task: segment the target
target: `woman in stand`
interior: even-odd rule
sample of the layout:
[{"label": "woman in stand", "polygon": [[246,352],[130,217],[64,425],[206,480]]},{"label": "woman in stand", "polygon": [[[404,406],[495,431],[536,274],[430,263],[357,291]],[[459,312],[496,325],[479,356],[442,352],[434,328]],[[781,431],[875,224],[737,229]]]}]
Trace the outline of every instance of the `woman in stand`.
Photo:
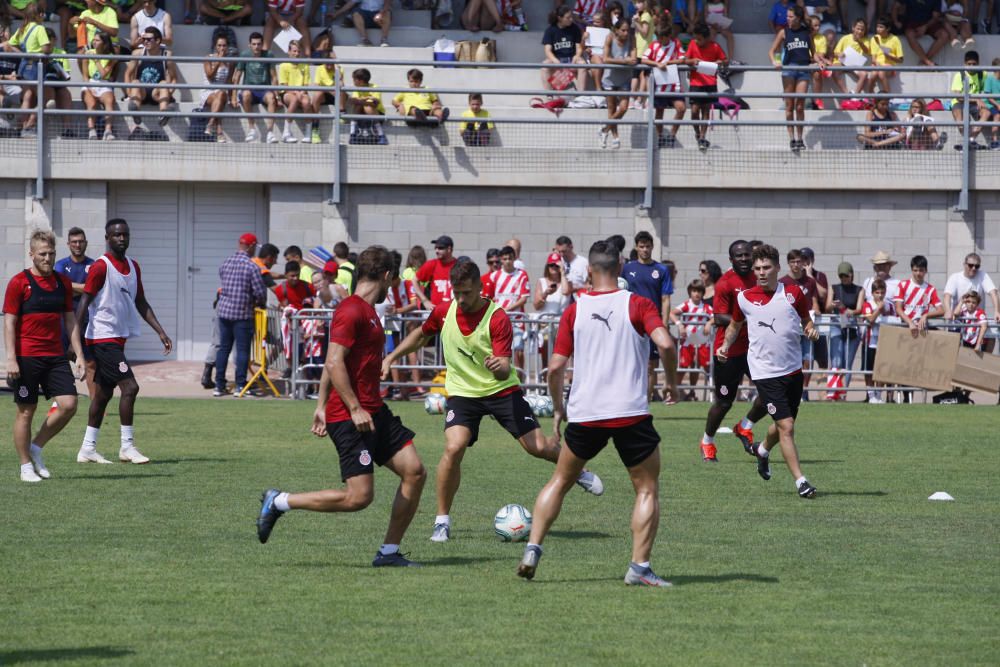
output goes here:
[{"label": "woman in stand", "polygon": [[[769,58],[781,72],[783,91],[787,94],[798,94],[802,97],[785,97],[785,115],[787,121],[804,121],[806,95],[811,77],[811,72],[806,69],[814,63],[814,49],[810,27],[806,25],[804,9],[799,5],[789,6],[787,13],[787,25],[777,33],[769,51]],[[793,152],[798,152],[806,147],[803,139],[804,125],[789,125],[787,129],[790,140],[790,147]],[[777,54],[781,46],[783,55],[779,61]]]},{"label": "woman in stand", "polygon": [[[214,136],[218,142],[227,142],[222,126],[222,119],[218,116],[225,108],[228,101],[233,107],[237,109],[237,91],[233,89],[213,89],[208,86],[215,84],[231,84],[235,70],[229,62],[209,61],[203,63],[206,89],[201,92],[201,109],[212,114],[206,125],[205,132],[209,137]],[[214,45],[214,52],[208,56],[221,58],[227,56],[230,46],[226,36],[217,36]]]}]

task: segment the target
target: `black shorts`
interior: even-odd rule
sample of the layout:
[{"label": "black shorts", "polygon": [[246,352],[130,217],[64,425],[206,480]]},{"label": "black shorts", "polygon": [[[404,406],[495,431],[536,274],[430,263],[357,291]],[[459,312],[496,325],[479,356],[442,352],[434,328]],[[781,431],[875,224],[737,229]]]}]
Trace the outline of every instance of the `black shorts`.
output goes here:
[{"label": "black shorts", "polygon": [[813,342],[813,359],[820,368],[829,368],[829,350],[826,336],[821,336],[820,338]]},{"label": "black shorts", "polygon": [[134,374],[124,355],[124,348],[120,345],[113,343],[97,343],[89,346],[96,362],[95,381],[104,388],[113,388],[126,379],[134,379]]},{"label": "black shorts", "polygon": [[454,426],[464,426],[472,432],[468,446],[472,446],[478,439],[480,422],[484,416],[491,416],[516,439],[520,438],[540,427],[522,391],[518,389],[512,393],[498,397],[489,397],[477,398],[454,396],[448,398],[446,411],[445,430]]},{"label": "black shorts", "polygon": [[685,96],[681,95],[666,94],[664,95],[654,95],[654,109],[673,109],[676,103],[680,102],[687,105],[687,100]]},{"label": "black shorts", "polygon": [[[691,97],[691,106],[698,105],[703,107],[710,106],[718,101],[718,95],[710,95],[706,97]],[[717,93],[718,89],[717,84],[716,85],[704,86],[689,86],[689,93]]]},{"label": "black shorts", "polygon": [[59,396],[69,395],[77,396],[75,381],[67,358],[64,354],[57,356],[33,357],[17,356],[20,373],[20,377],[9,383],[14,392],[14,403],[37,405],[40,387],[47,399]]},{"label": "black shorts", "polygon": [[803,392],[803,383],[804,377],[802,371],[797,371],[789,375],[755,381],[755,385],[762,403],[774,421],[790,417],[794,419],[797,415]]},{"label": "black shorts", "polygon": [[715,397],[717,401],[732,401],[736,399],[738,389],[744,376],[750,378],[746,354],[736,356],[731,356],[724,363],[716,357],[713,373]]},{"label": "black shorts", "polygon": [[865,347],[864,365],[863,370],[868,371],[873,371],[876,359],[876,347]]},{"label": "black shorts", "polygon": [[613,440],[616,449],[623,464],[628,468],[634,467],[648,458],[658,447],[660,440],[659,436],[653,425],[653,419],[651,415],[634,424],[617,428],[604,428],[588,426],[577,423],[569,423],[564,432],[566,445],[577,457],[586,460],[592,459],[606,446],[609,439]]},{"label": "black shorts", "polygon": [[350,419],[326,424],[328,433],[338,452],[339,456],[342,480],[345,481],[351,477],[374,474],[374,463],[382,467],[401,450],[412,443],[415,433],[404,426],[398,416],[393,415],[388,406],[384,405],[372,415],[374,431],[361,433]]}]

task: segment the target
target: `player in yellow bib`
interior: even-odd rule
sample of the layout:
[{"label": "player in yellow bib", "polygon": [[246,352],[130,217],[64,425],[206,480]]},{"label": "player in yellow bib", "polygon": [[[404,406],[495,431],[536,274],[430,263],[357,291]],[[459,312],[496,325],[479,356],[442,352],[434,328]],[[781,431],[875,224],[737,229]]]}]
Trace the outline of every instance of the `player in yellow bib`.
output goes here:
[{"label": "player in yellow bib", "polygon": [[[477,441],[482,417],[491,416],[516,439],[529,454],[556,463],[560,449],[557,436],[545,437],[521,389],[519,380],[511,365],[513,330],[506,312],[492,301],[481,296],[481,278],[478,266],[470,261],[459,261],[451,270],[453,301],[438,304],[420,328],[413,331],[383,360],[382,377],[387,378],[392,364],[398,359],[421,348],[436,334],[440,334],[447,368],[446,389],[448,396],[445,424],[445,450],[437,468],[437,513],[431,539],[436,542],[447,542],[450,537],[450,509],[460,484],[460,468],[466,449]],[[603,494],[603,483],[594,473],[583,470],[576,483],[595,496]]]}]

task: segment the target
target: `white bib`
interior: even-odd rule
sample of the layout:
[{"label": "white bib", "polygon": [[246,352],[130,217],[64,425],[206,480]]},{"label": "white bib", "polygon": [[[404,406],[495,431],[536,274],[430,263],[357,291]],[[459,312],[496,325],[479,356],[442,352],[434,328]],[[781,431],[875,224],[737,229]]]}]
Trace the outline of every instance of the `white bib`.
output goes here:
[{"label": "white bib", "polygon": [[103,254],[97,261],[106,263],[106,277],[104,285],[95,296],[89,307],[89,320],[85,335],[86,339],[97,340],[115,338],[133,338],[140,336],[141,319],[135,304],[138,287],[137,269],[131,259],[125,258],[129,266],[129,275],[122,275]]},{"label": "white bib", "polygon": [[749,341],[748,362],[751,378],[757,380],[784,376],[802,368],[802,355],[800,341],[802,333],[801,318],[793,305],[794,298],[786,291],[782,283],[778,283],[776,290],[767,304],[760,305],[750,302],[745,296],[747,292],[740,292],[737,297],[739,306],[745,315]]}]

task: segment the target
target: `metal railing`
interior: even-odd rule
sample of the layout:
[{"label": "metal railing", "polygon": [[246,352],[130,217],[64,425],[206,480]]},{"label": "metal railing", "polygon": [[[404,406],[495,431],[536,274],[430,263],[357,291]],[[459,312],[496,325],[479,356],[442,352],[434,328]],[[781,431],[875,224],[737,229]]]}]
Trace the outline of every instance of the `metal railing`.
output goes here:
[{"label": "metal railing", "polygon": [[[641,119],[632,114],[616,120],[589,116],[573,118],[543,110],[531,115],[495,115],[488,120],[497,126],[528,128],[517,138],[497,131],[497,142],[489,146],[463,146],[460,132],[451,128],[468,119],[452,118],[457,122],[431,128],[440,140],[437,144],[400,123],[411,125],[415,119],[394,115],[377,116],[346,113],[339,103],[330,105],[331,114],[224,111],[217,115],[238,137],[244,122],[279,120],[313,121],[328,137],[307,156],[300,148],[296,159],[330,169],[330,201],[340,203],[342,185],[350,182],[351,169],[399,167],[399,157],[385,151],[380,155],[375,141],[356,143],[344,130],[345,124],[378,122],[392,134],[392,139],[426,156],[442,146],[458,146],[464,151],[459,160],[480,159],[476,167],[514,171],[525,168],[539,148],[586,144],[594,140],[586,128],[617,126],[628,136],[614,164],[604,168],[634,173],[633,182],[643,189],[642,207],[651,208],[660,173],[679,160],[697,176],[699,151],[689,150],[665,151],[657,138],[673,126],[717,132],[729,142],[722,150],[709,152],[717,169],[756,169],[759,156],[779,151],[786,156],[788,151],[779,139],[782,128],[806,128],[814,135],[809,147],[826,152],[858,148],[858,126],[892,129],[927,128],[922,122],[864,120],[850,117],[799,121],[734,118],[707,119],[656,120],[652,111],[657,94],[652,84],[646,92],[583,90],[554,91],[542,88],[476,88],[485,96],[497,95],[570,101],[582,97],[639,99],[646,108]],[[15,54],[20,58],[39,60],[38,79],[23,85],[35,87],[35,107],[3,110],[12,116],[37,118],[37,135],[34,146],[36,198],[44,198],[44,179],[64,153],[48,142],[54,120],[64,125],[92,116],[123,124],[126,118],[205,119],[207,114],[182,111],[137,111],[49,107],[44,101],[48,92],[60,88],[74,90],[90,86],[92,81],[45,81],[45,63],[54,58],[76,61],[95,57],[83,54]],[[945,89],[897,93],[784,93],[778,90],[777,69],[765,66],[733,66],[728,80],[736,80],[737,86],[719,91],[721,96],[744,99],[754,105],[782,99],[821,99],[835,106],[843,99],[917,98],[934,99],[960,98],[965,110],[974,102],[984,105],[986,96],[971,93],[967,76],[960,95]],[[630,67],[600,64],[419,62],[336,59],[336,65],[365,65],[378,67],[475,68],[527,70],[535,77],[543,69],[649,70],[647,66]],[[955,210],[967,211],[974,158],[972,150],[963,150],[956,165],[950,158],[921,154],[920,170],[933,170],[936,177],[953,177],[958,193]],[[170,88],[176,91],[275,91],[278,84],[259,86],[219,83],[156,83],[101,81],[99,85],[113,90]],[[965,112],[961,121],[934,118],[935,127],[956,129],[961,137],[969,137],[973,131],[993,131],[1000,123],[982,122]],[[331,93],[338,102],[343,95],[372,90],[346,85],[337,67],[334,71],[334,86],[287,87],[288,91]],[[749,92],[738,89],[739,75],[760,72],[776,74],[774,92]],[[162,56],[173,63],[246,62],[248,57],[216,57]],[[989,68],[909,67],[892,67],[893,72],[989,72]],[[879,157],[852,158],[861,169],[869,161],[873,175],[884,174],[886,153],[878,151]],[[433,86],[428,89],[440,95],[466,95],[470,89]],[[799,172],[819,174],[830,165],[810,165],[803,161],[795,166]],[[877,67],[828,67],[835,73],[885,70]],[[686,91],[680,94],[691,103],[716,95]],[[413,90],[405,87],[379,86],[376,92],[393,94]],[[100,55],[101,60],[131,61],[133,56]],[[320,65],[331,60],[301,59],[296,63]],[[84,151],[125,150],[91,146]],[[183,160],[186,150],[171,149]],[[72,149],[73,159],[79,159],[79,149]],[[190,149],[193,159],[205,156]],[[267,63],[277,65],[280,59],[270,58]],[[511,154],[506,160],[501,157],[505,150]],[[915,152],[907,160],[918,161]],[[174,140],[165,134],[158,139]]]}]

